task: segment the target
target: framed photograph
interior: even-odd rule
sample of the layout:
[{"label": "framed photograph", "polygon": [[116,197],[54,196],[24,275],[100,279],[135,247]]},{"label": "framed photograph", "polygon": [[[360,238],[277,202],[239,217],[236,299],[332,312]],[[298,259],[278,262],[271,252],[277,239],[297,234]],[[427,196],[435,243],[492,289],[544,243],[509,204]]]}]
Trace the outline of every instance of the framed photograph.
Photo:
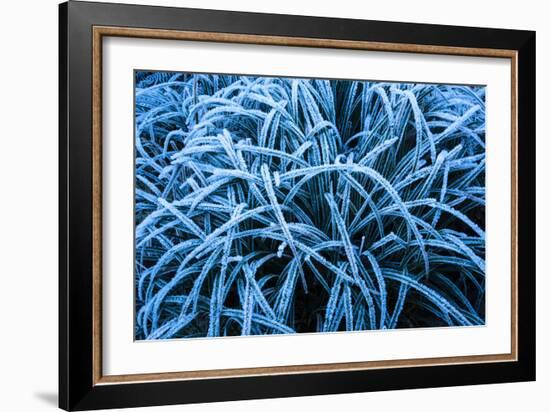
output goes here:
[{"label": "framed photograph", "polygon": [[535,32],[524,31],[97,3],[71,2],[60,4],[60,276],[59,403],[64,410],[80,410],[535,380]]}]

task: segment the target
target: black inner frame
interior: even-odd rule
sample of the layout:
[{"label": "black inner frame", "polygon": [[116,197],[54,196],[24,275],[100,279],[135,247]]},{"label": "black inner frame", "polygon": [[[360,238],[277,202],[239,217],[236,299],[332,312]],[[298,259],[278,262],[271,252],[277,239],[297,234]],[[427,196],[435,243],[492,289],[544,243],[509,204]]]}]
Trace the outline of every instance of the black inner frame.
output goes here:
[{"label": "black inner frame", "polygon": [[[59,311],[59,407],[68,410],[81,410],[312,395],[508,382],[529,381],[535,378],[535,32],[526,31],[296,16],[69,1],[59,6]],[[92,336],[92,29],[93,25],[299,37],[514,50],[518,52],[517,65],[518,167],[518,361],[507,362],[395,368],[340,372],[322,372],[282,375],[158,382],[93,385]]]}]

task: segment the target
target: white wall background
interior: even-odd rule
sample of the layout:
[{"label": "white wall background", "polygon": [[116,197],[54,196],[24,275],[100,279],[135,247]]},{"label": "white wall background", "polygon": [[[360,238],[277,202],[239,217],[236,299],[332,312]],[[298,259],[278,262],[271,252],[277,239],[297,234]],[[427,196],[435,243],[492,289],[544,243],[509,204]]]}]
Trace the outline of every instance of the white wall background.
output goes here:
[{"label": "white wall background", "polygon": [[[57,83],[57,0],[28,0],[2,3],[0,17],[1,62],[0,67],[0,404],[0,410],[38,412],[55,409],[57,402]],[[544,259],[550,246],[548,231],[550,227],[545,207],[550,197],[546,189],[550,163],[543,155],[550,152],[549,127],[546,120],[550,105],[544,94],[550,92],[549,66],[550,34],[544,2],[537,0],[487,2],[469,0],[447,3],[436,0],[400,0],[372,2],[352,0],[325,1],[321,0],[279,0],[272,2],[253,0],[200,0],[160,1],[148,0],[143,3],[219,9],[460,25],[529,29],[537,31],[537,175],[537,227],[537,274],[538,382],[510,384],[282,399],[141,409],[175,411],[248,411],[313,410],[317,411],[394,410],[405,408],[411,412],[482,410],[515,411],[527,408],[532,411],[547,410],[549,403],[546,392],[550,387],[550,357],[548,352],[550,333],[550,302],[542,293],[550,286]]]}]

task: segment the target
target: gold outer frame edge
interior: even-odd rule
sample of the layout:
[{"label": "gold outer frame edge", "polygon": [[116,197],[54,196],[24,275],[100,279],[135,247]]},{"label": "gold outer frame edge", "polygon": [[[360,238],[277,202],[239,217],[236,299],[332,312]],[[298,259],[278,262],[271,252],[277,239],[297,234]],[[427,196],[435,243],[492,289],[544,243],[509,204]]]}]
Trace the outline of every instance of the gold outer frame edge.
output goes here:
[{"label": "gold outer frame edge", "polygon": [[[93,249],[92,253],[93,299],[93,371],[92,382],[96,385],[202,379],[309,373],[322,373],[373,369],[503,362],[517,361],[518,351],[517,321],[518,285],[517,281],[518,257],[517,198],[518,194],[517,143],[518,130],[517,123],[517,52],[513,50],[461,47],[328,39],[204,32],[104,26],[93,26],[92,61],[93,102],[92,119],[92,178],[93,202],[92,207]],[[327,48],[408,53],[504,58],[511,59],[511,185],[511,227],[512,231],[511,248],[511,352],[507,354],[498,354],[407,359],[302,365],[226,369],[117,375],[103,375],[102,368],[102,174],[102,40],[104,36],[172,40],[200,41],[245,44]]]}]

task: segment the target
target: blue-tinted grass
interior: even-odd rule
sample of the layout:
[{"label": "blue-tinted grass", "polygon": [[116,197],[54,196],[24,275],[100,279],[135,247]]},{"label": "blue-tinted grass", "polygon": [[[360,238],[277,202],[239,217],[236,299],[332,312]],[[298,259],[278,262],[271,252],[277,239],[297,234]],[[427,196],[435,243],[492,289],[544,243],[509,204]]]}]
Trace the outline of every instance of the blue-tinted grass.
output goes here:
[{"label": "blue-tinted grass", "polygon": [[477,325],[485,323],[485,87],[467,86],[261,77],[136,71],[135,99],[136,339],[158,339]]}]

